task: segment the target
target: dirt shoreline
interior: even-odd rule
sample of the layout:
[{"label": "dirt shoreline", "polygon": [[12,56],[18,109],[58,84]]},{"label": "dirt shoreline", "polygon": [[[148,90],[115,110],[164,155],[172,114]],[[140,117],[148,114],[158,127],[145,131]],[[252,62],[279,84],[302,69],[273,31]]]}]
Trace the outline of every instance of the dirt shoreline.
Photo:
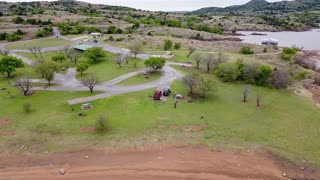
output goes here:
[{"label": "dirt shoreline", "polygon": [[[221,180],[238,179],[320,179],[320,175],[318,171],[304,167],[297,167],[281,160],[262,150],[254,151],[239,152],[223,150],[224,151],[211,151],[207,147],[199,146],[195,147],[187,146],[171,146],[169,147],[154,147],[120,151],[94,150],[85,150],[69,152],[53,153],[38,155],[28,155],[10,154],[0,156],[0,180],[15,179],[28,179],[32,180],[43,179],[73,179],[82,180],[89,179],[94,180],[99,179],[126,180],[151,180],[180,180],[217,179]],[[60,169],[65,171],[64,176],[59,173]]]}]

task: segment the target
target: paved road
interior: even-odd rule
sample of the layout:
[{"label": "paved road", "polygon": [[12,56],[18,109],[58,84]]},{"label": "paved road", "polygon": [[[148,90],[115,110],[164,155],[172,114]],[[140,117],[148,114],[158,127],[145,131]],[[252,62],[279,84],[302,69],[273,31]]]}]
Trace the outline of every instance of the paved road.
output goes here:
[{"label": "paved road", "polygon": [[[96,100],[121,94],[139,91],[147,89],[156,88],[161,89],[170,87],[170,85],[174,80],[182,78],[183,75],[174,69],[167,65],[165,65],[162,70],[162,77],[158,80],[148,83],[138,85],[126,86],[115,85],[124,80],[134,76],[148,70],[144,69],[126,74],[109,81],[101,83],[95,87],[95,90],[105,92],[99,95],[76,99],[68,100],[69,105],[83,103],[90,101]],[[59,84],[59,86],[43,87],[35,87],[34,90],[64,91],[88,91],[88,88],[82,85],[80,81],[76,79],[76,72],[75,68],[70,68],[66,75],[56,73],[54,79],[51,83]],[[119,54],[125,51],[129,52],[129,50],[109,45],[90,42],[84,42],[88,45],[102,47],[106,51],[112,53]],[[26,63],[32,65],[33,61],[27,58],[17,55],[16,52],[30,52],[27,50],[11,50],[10,55],[20,58]],[[63,49],[65,47],[51,47],[47,48],[43,48],[43,52],[55,51]],[[61,35],[57,28],[54,28],[54,36],[68,40],[72,40]],[[136,56],[140,59],[144,60],[148,59],[152,55],[148,54],[139,54]],[[42,79],[33,79],[33,82],[46,83],[46,81]],[[3,49],[6,44],[0,44],[0,49]],[[187,64],[175,63],[175,65],[185,65]],[[79,41],[75,41],[73,42],[79,43]]]}]

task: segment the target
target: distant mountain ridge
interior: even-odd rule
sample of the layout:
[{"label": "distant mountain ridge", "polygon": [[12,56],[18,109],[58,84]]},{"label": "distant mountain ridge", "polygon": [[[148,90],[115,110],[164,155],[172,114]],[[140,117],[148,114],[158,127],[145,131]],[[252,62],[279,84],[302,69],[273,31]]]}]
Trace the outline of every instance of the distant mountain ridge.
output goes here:
[{"label": "distant mountain ridge", "polygon": [[229,13],[234,12],[232,13],[241,12],[286,12],[305,11],[316,10],[320,10],[320,0],[302,0],[286,1],[282,1],[270,3],[268,1],[264,0],[251,0],[251,1],[245,4],[241,5],[231,6],[223,8],[216,7],[212,7],[202,8],[198,10],[191,12],[194,14],[200,14]]}]

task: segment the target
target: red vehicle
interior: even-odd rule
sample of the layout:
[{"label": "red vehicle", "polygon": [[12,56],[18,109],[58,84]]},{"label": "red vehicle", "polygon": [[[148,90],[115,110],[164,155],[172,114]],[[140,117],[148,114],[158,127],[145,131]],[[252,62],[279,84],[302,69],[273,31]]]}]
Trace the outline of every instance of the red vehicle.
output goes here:
[{"label": "red vehicle", "polygon": [[155,100],[161,100],[162,95],[162,91],[158,90],[156,91],[155,92],[153,98]]}]

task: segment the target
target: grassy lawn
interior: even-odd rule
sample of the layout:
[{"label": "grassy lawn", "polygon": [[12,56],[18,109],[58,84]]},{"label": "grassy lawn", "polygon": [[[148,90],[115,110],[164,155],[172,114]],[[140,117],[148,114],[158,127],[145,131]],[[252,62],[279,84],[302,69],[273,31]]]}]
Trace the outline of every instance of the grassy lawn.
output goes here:
[{"label": "grassy lawn", "polygon": [[46,39],[41,39],[25,41],[20,41],[9,43],[9,44],[5,46],[5,48],[10,50],[15,49],[28,49],[32,47],[42,47],[40,48],[55,47],[64,46],[72,44],[72,42],[71,41],[67,41],[59,38],[44,38]]},{"label": "grassy lawn", "polygon": [[[104,60],[101,62],[94,64],[90,62],[87,60],[86,62],[90,65],[88,70],[84,72],[82,76],[78,73],[77,78],[80,79],[87,77],[89,76],[87,75],[93,74],[98,77],[99,80],[103,82],[103,81],[107,81],[131,72],[136,71],[143,68],[144,67],[143,62],[142,60],[131,58],[129,60],[129,64],[123,63],[121,68],[113,61],[116,57],[116,55],[108,53],[108,57]],[[136,63],[136,67],[134,67],[134,63]]]},{"label": "grassy lawn", "polygon": [[[251,87],[248,104],[240,102],[243,84],[231,84],[219,83],[218,88],[207,100],[190,103],[183,101],[178,105],[177,109],[173,109],[173,99],[169,97],[167,102],[155,102],[146,96],[153,90],[143,91],[109,98],[92,102],[94,109],[82,111],[80,105],[68,106],[65,101],[74,97],[87,96],[88,92],[36,92],[32,97],[25,97],[19,96],[13,99],[8,99],[6,91],[0,91],[1,102],[0,107],[3,111],[0,112],[0,117],[7,117],[11,118],[9,127],[0,127],[0,130],[6,131],[10,130],[15,132],[15,136],[0,136],[1,151],[12,150],[17,150],[23,145],[29,147],[28,151],[63,150],[92,145],[117,148],[121,147],[134,146],[156,143],[204,143],[216,148],[234,148],[238,149],[257,148],[265,148],[291,159],[299,160],[305,159],[320,163],[320,143],[317,139],[320,126],[319,122],[320,112],[308,99],[294,95],[286,91],[281,91],[265,88],[258,88],[262,95],[262,105],[259,109],[255,105],[255,93],[258,87]],[[111,131],[107,133],[87,133],[79,132],[81,128],[91,127],[95,126],[95,120],[101,113],[110,118]],[[180,129],[186,126],[207,124],[208,128],[198,132],[186,132]],[[34,107],[34,111],[28,114],[24,113],[21,108],[22,104],[29,100]],[[181,82],[175,82],[172,87],[173,92],[187,93]],[[87,113],[87,117],[78,117],[79,112]],[[181,128],[175,129],[169,128],[174,125]],[[6,84],[2,82],[2,87]],[[71,111],[72,107],[76,111]]]},{"label": "grassy lawn", "polygon": [[147,76],[141,75],[137,75],[125,80],[120,82],[120,83],[117,84],[120,85],[131,85],[142,84],[154,81],[160,79],[161,75],[162,75],[161,72],[157,72],[159,71],[152,73],[148,76],[148,78],[145,77]]},{"label": "grassy lawn", "polygon": [[[198,100],[191,103],[187,102],[188,98],[180,103],[176,109],[173,108],[173,98],[160,102],[155,102],[147,96],[155,90],[149,90],[117,96],[92,102],[94,108],[89,110],[81,110],[79,105],[69,106],[66,101],[73,98],[88,96],[89,92],[56,92],[38,91],[30,97],[24,97],[13,87],[7,84],[14,79],[7,79],[0,76],[0,88],[8,88],[0,92],[0,119],[5,117],[10,118],[9,125],[0,127],[0,132],[9,131],[15,135],[7,136],[0,136],[0,152],[6,152],[11,150],[32,152],[59,151],[93,146],[115,148],[132,147],[155,144],[181,143],[192,144],[202,143],[214,148],[250,149],[263,148],[300,163],[303,159],[308,160],[320,165],[320,142],[318,138],[320,134],[320,112],[310,99],[295,95],[289,91],[251,86],[247,104],[241,101],[241,94],[244,84],[236,83],[218,83],[215,91],[204,101]],[[92,72],[100,73],[99,76],[111,79],[117,73],[122,74],[129,69],[117,69],[116,65],[110,59],[90,67]],[[102,114],[107,115],[112,128],[110,132],[101,133],[80,132],[81,128],[95,127],[96,119]],[[173,93],[180,93],[186,95],[187,91],[181,81],[176,81],[171,87]],[[17,78],[32,74],[32,72],[27,66],[13,74]],[[182,127],[204,125],[209,125],[200,131],[185,131]],[[23,112],[22,105],[26,102],[31,102],[34,110],[30,113]],[[258,89],[261,94],[261,107],[257,108],[255,104],[256,93]],[[86,117],[80,117],[77,113],[87,113]],[[180,71],[191,71],[179,67]],[[133,59],[128,66],[132,67]],[[133,83],[137,80],[127,80]],[[179,128],[170,128],[174,126]]]},{"label": "grassy lawn", "polygon": [[[131,58],[129,60],[129,64],[124,63],[122,64],[122,68],[119,68],[117,64],[114,61],[116,57],[116,55],[115,54],[107,53],[108,56],[105,59],[98,63],[94,64],[85,57],[84,56],[80,57],[78,63],[84,63],[89,64],[89,66],[88,70],[84,72],[82,76],[78,72],[77,78],[80,79],[84,78],[91,74],[92,74],[96,75],[99,79],[101,81],[107,81],[113,79],[117,77],[143,68],[144,67],[143,62],[142,60]],[[46,60],[51,60],[52,56],[56,55],[59,52],[46,52],[48,53],[43,53],[43,59]],[[74,65],[68,59],[66,62],[60,63],[60,67],[73,67]],[[20,55],[28,58],[32,60],[36,60],[36,58],[30,53],[17,53]],[[134,67],[135,62],[136,63],[136,67]]]}]

